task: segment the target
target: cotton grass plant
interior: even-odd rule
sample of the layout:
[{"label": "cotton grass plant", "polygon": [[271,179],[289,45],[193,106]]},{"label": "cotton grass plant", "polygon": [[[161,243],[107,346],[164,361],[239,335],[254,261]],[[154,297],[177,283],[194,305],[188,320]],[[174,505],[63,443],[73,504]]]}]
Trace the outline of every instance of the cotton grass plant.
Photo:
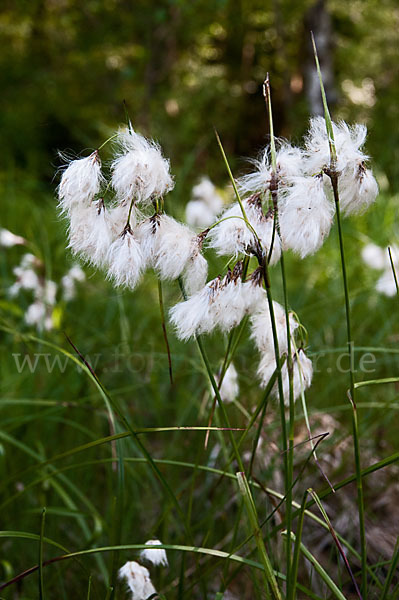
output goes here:
[{"label": "cotton grass plant", "polygon": [[[349,356],[354,356],[342,220],[367,210],[379,191],[363,150],[366,128],[331,121],[321,82],[325,116],[312,118],[301,148],[274,138],[270,86],[267,78],[264,88],[271,142],[251,164],[251,173],[235,180],[220,139],[216,136],[234,192],[234,201],[204,226],[193,208],[192,229],[168,214],[170,193],[174,185],[170,164],[158,144],[135,131],[130,122],[90,156],[69,161],[62,170],[58,193],[59,210],[67,224],[68,246],[73,255],[104,273],[116,288],[139,295],[149,279],[156,277],[163,339],[168,360],[162,367],[170,376],[172,391],[177,384],[172,370],[177,359],[170,347],[184,349],[196,345],[211,392],[206,394],[201,425],[181,427],[173,425],[139,428],[114,394],[110,394],[71,339],[72,359],[79,365],[103,401],[111,434],[65,451],[49,460],[40,456],[40,464],[52,471],[57,460],[112,443],[111,463],[116,467],[111,490],[113,504],[108,545],[97,545],[87,534],[82,549],[73,552],[46,538],[44,512],[40,534],[29,534],[40,548],[38,566],[2,584],[1,590],[39,571],[39,597],[50,596],[45,584],[52,564],[96,556],[95,566],[107,587],[101,597],[123,598],[125,582],[132,600],[155,598],[232,598],[244,566],[251,579],[250,591],[242,597],[271,598],[349,598],[352,590],[357,597],[394,598],[395,569],[399,556],[397,547],[383,579],[367,560],[363,475],[379,470],[394,460],[391,456],[362,471],[356,397],[358,387],[380,383],[375,380],[357,382],[351,360],[348,402],[351,407],[355,475],[331,485],[316,456],[321,438],[312,438],[307,411],[312,399],[313,366],[306,326],[295,309],[295,297],[288,297],[287,265],[291,252],[302,260],[320,251],[336,222],[339,240]],[[124,519],[126,477],[136,477],[133,467],[141,463],[148,464],[154,493],[161,494],[166,513],[158,520],[151,506],[142,506],[142,513]],[[355,548],[336,530],[322,503],[331,495],[345,492],[346,484],[356,481],[359,536]],[[193,462],[168,457],[154,458],[144,435],[180,433],[202,436]],[[206,504],[202,514],[194,514],[193,508],[201,477],[217,507],[221,482],[230,482],[229,498],[221,497],[220,519],[227,519],[226,535],[215,544],[207,544]],[[271,414],[279,414],[278,434],[275,439],[281,454],[278,490],[265,477],[257,478],[256,459],[267,436],[267,420]],[[256,404],[232,426],[232,409],[240,404],[241,389],[237,364],[243,336],[248,334],[252,357],[250,378],[257,380]],[[329,536],[348,572],[339,581],[324,567],[316,551],[304,544],[306,526],[315,521]],[[302,503],[297,498],[304,472],[314,460],[321,467],[325,487],[317,493],[310,489],[302,490]],[[303,441],[309,452],[300,470],[295,467],[296,429],[300,410],[309,428]],[[162,471],[165,464],[190,469],[188,506],[183,495],[188,490],[183,482],[172,487]],[[200,182],[196,201],[208,206],[207,219],[215,200],[210,182]],[[225,356],[208,355],[208,339],[214,334],[226,338]],[[148,530],[146,543],[136,537],[134,523],[140,519]],[[46,561],[43,555],[43,544],[57,546],[58,555]],[[111,145],[113,154],[108,171],[102,167],[102,155]],[[180,569],[164,571],[174,554],[180,555]],[[281,304],[274,299],[275,281],[282,281],[283,299]],[[173,290],[174,301],[166,306],[166,285]],[[316,504],[322,517],[309,509]],[[311,577],[305,578],[306,564],[311,570]],[[102,555],[113,557],[107,566]],[[87,597],[93,596],[91,578]]]}]

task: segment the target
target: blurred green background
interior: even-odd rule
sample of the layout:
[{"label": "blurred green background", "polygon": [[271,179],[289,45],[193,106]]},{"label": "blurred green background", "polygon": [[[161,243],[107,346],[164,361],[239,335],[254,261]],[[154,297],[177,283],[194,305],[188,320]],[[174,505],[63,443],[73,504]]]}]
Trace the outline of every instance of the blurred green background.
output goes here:
[{"label": "blurred green background", "polygon": [[[374,377],[397,376],[398,300],[377,295],[374,288],[378,275],[360,261],[361,247],[370,240],[384,247],[398,239],[399,146],[398,7],[395,0],[268,1],[252,0],[106,0],[3,0],[0,11],[0,141],[0,225],[28,239],[42,263],[46,277],[59,281],[73,261],[66,247],[65,225],[58,219],[55,198],[59,149],[80,156],[99,146],[125,119],[124,100],[134,127],[159,141],[170,160],[177,187],[167,198],[167,211],[181,218],[193,184],[205,173],[221,188],[229,183],[213,131],[218,129],[236,176],[248,169],[244,158],[255,156],[268,139],[262,84],[267,71],[270,75],[276,133],[299,143],[311,115],[321,111],[308,30],[314,30],[333,118],[368,124],[367,150],[382,193],[365,216],[344,221],[356,345],[377,349]],[[111,433],[103,403],[87,377],[73,364],[50,373],[41,359],[35,372],[18,372],[14,355],[55,352],[19,335],[31,331],[22,320],[31,299],[28,294],[10,300],[7,291],[23,250],[0,248],[0,347],[1,403],[0,473],[9,502],[1,512],[2,528],[38,532],[41,507],[48,506],[46,534],[72,549],[113,542],[115,475],[108,464],[77,468],[78,461],[110,459],[112,451],[108,445],[56,466],[71,466],[70,472],[52,477],[50,466],[35,471],[38,462],[78,445]],[[137,426],[205,425],[209,414],[207,382],[195,344],[182,345],[170,334],[176,385],[170,387],[160,321],[155,275],[149,273],[135,293],[116,291],[101,275],[86,267],[87,279],[73,302],[57,304],[58,329],[40,336],[70,351],[64,330],[83,354],[96,361],[96,372]],[[309,332],[309,353],[320,357],[307,403],[315,428],[319,412],[335,415],[329,436],[319,455],[326,469],[336,448],[344,448],[328,474],[335,481],[354,471],[346,391],[349,376],[338,369],[334,353],[345,347],[346,338],[337,235],[335,229],[318,254],[303,261],[287,256],[289,301]],[[183,544],[185,534],[146,466],[130,468],[126,484],[122,542],[141,542],[153,536]],[[224,511],[232,484],[220,485],[216,499],[211,476],[191,480],[192,472],[164,466],[163,472],[183,503],[190,503],[195,540],[215,545],[230,527]],[[396,387],[366,389],[359,393],[363,467],[398,450],[393,416],[399,407]],[[175,433],[147,437],[146,442],[155,457],[211,464],[212,443],[205,453],[201,434]],[[258,357],[246,333],[236,362],[241,388],[240,402],[247,411],[260,399],[255,374]],[[3,546],[2,578],[7,579],[37,561],[35,544],[6,540]],[[48,597],[80,597],[87,578],[78,568],[61,566],[47,575],[58,592]],[[378,523],[383,512],[387,533],[395,522],[386,505],[378,502],[382,488],[389,489],[394,472],[385,479],[371,480],[366,493],[369,523]],[[276,473],[282,465],[277,447],[270,446],[266,466],[260,460],[256,476],[279,487]],[[221,363],[226,341],[216,334],[205,341],[216,372]],[[272,410],[265,436],[278,442],[279,418]],[[33,598],[36,583],[28,581],[8,598]],[[298,488],[296,499],[300,500],[305,485],[324,485],[317,470],[310,468],[311,478]],[[179,299],[177,284],[164,286],[167,306]],[[272,271],[275,298],[282,299],[279,267]],[[233,424],[242,425],[242,412],[234,406],[229,410]],[[169,583],[180,569],[179,556],[172,556]],[[331,507],[339,515],[350,509],[336,498]],[[132,441],[125,441],[126,456],[140,456]],[[223,270],[223,262],[211,258],[211,276]],[[195,587],[203,576],[197,564],[189,584]],[[298,435],[301,442],[306,436],[298,406]],[[93,563],[93,572],[105,574],[108,564]],[[350,540],[356,533],[348,523],[346,533]],[[300,464],[307,452],[299,450],[296,464]],[[385,552],[377,545],[375,561]],[[371,376],[359,371],[358,379]],[[103,160],[111,159],[107,148]]]}]

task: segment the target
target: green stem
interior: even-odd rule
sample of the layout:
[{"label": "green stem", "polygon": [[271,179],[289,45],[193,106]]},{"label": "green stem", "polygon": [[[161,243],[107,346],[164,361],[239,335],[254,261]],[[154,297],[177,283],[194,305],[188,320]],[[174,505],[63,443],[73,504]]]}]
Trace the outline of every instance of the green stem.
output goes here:
[{"label": "green stem", "polygon": [[338,187],[338,178],[335,172],[331,172],[330,177],[333,189],[337,219],[342,273],[344,288],[348,350],[350,361],[350,388],[349,397],[352,407],[352,427],[354,443],[354,449],[357,493],[359,522],[361,553],[361,559],[362,579],[361,592],[363,597],[367,599],[367,550],[365,528],[364,503],[363,484],[361,470],[359,437],[357,413],[355,397],[354,364],[354,344],[351,332],[351,325],[349,295],[342,230],[340,214]]},{"label": "green stem", "polygon": [[38,563],[39,575],[39,599],[42,600],[44,599],[44,591],[43,568],[43,546],[44,534],[45,522],[46,508],[43,508],[41,518],[41,524],[39,544],[39,559]]},{"label": "green stem", "polygon": [[168,361],[169,376],[171,385],[173,385],[173,375],[171,354],[170,347],[167,334],[165,316],[163,297],[162,284],[158,278],[158,293],[159,303],[161,318],[162,329],[167,353]]},{"label": "green stem", "polygon": [[367,599],[367,550],[365,533],[363,488],[360,459],[359,436],[355,397],[354,366],[354,346],[351,331],[350,306],[342,230],[341,224],[338,185],[338,174],[336,170],[337,157],[334,136],[333,126],[329,111],[319,63],[315,42],[313,34],[311,34],[315,60],[318,74],[323,104],[330,154],[330,167],[324,171],[329,177],[331,181],[333,192],[337,218],[342,275],[343,279],[345,302],[347,337],[348,349],[350,360],[350,388],[349,397],[352,407],[352,429],[353,433],[358,507],[361,553],[361,559],[362,581],[361,592],[363,597]]},{"label": "green stem", "polygon": [[264,568],[264,573],[266,586],[265,590],[266,594],[266,598],[272,597],[276,600],[281,600],[281,595],[274,573],[273,568],[264,543],[261,529],[260,528],[255,504],[246,478],[244,472],[239,472],[237,475],[237,479],[240,491],[242,495],[248,516],[258,549],[259,555]]},{"label": "green stem", "polygon": [[220,393],[218,386],[214,377],[212,369],[210,363],[200,336],[197,336],[196,339],[197,345],[204,363],[208,376],[219,406],[226,426],[229,428],[229,435],[232,446],[236,460],[240,470],[244,472],[244,468],[238,449],[233,433],[230,428],[230,422],[223,402]]}]

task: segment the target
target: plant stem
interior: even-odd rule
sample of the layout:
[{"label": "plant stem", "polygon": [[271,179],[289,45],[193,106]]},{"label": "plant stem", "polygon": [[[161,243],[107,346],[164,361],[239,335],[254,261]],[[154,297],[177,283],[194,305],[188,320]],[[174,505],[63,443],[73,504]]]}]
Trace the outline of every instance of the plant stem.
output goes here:
[{"label": "plant stem", "polygon": [[[291,540],[292,506],[293,459],[294,439],[294,430],[295,412],[293,390],[293,368],[291,346],[291,334],[290,330],[286,275],[285,271],[284,254],[282,249],[280,261],[283,289],[286,324],[287,346],[287,366],[289,381],[289,421],[288,454],[284,456],[285,479],[286,507],[286,527],[287,531],[286,546],[286,575],[287,595],[289,595],[291,580],[290,574],[291,566]],[[269,74],[268,73],[266,79],[263,85],[263,90],[269,122],[270,146],[272,173],[270,188],[273,206],[274,219],[273,236],[276,230],[280,241],[281,241],[281,235],[279,223],[278,206],[278,186],[277,161],[272,110],[271,94]],[[282,434],[285,440],[284,450],[287,450],[285,408],[283,395],[279,387],[281,417],[282,419]],[[272,250],[271,244],[268,261],[270,261]],[[281,383],[281,364],[280,369],[279,386]],[[272,244],[275,242],[272,238]]]},{"label": "plant stem", "polygon": [[158,278],[158,291],[159,303],[161,318],[162,329],[167,353],[168,361],[169,376],[171,385],[173,385],[173,375],[171,354],[170,347],[167,334],[165,316],[163,297],[162,284]]},{"label": "plant stem", "polygon": [[351,332],[351,326],[349,294],[345,258],[339,203],[338,182],[338,178],[336,172],[331,172],[330,177],[333,189],[336,211],[338,228],[341,264],[342,273],[344,288],[346,320],[348,351],[350,359],[350,386],[349,397],[352,407],[352,428],[353,434],[358,505],[359,522],[361,553],[361,561],[362,579],[361,592],[363,597],[367,599],[367,551],[365,529],[364,506],[364,499],[361,469],[359,437],[357,413],[355,397],[354,364],[354,344]]},{"label": "plant stem", "polygon": [[39,599],[42,600],[44,599],[44,594],[43,571],[43,544],[44,534],[45,522],[46,508],[43,508],[41,518],[41,524],[39,544],[39,559],[38,563],[39,573]]}]

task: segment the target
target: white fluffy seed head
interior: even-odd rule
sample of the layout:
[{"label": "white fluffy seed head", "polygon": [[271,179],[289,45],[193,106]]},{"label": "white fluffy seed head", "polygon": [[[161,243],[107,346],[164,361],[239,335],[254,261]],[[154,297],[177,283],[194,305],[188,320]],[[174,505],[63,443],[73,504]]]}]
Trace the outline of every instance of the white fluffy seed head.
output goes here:
[{"label": "white fluffy seed head", "polygon": [[370,243],[363,247],[361,254],[363,262],[372,269],[381,270],[388,267],[390,263],[389,258],[388,251],[386,251],[382,248],[373,243]]},{"label": "white fluffy seed head", "polygon": [[29,306],[25,314],[25,323],[31,326],[35,326],[39,329],[43,329],[45,322],[47,310],[45,303],[37,299],[34,303]]},{"label": "white fluffy seed head", "polygon": [[134,131],[124,130],[118,135],[119,154],[112,164],[112,184],[120,201],[129,202],[133,199],[137,202],[145,205],[150,203],[154,199],[162,196],[173,188],[173,182],[170,172],[170,164],[162,155],[161,148],[153,141],[148,140]]},{"label": "white fluffy seed head", "polygon": [[386,268],[381,276],[378,280],[376,286],[376,291],[380,293],[389,297],[393,297],[397,294],[397,290],[392,270],[390,268]]},{"label": "white fluffy seed head", "polygon": [[92,223],[95,222],[97,211],[95,204],[91,203],[88,207],[82,204],[74,205],[69,215],[68,232],[68,247],[74,255],[80,255],[86,260],[88,261],[93,249],[89,247],[88,241],[92,227]]},{"label": "white fluffy seed head", "polygon": [[[223,378],[222,383],[220,389],[220,394],[222,401],[228,403],[232,403],[239,396],[239,391],[238,374],[235,367],[233,363],[231,363],[227,369]],[[216,377],[217,383],[220,378]]]},{"label": "white fluffy seed head", "polygon": [[163,566],[168,567],[168,562],[166,552],[165,550],[160,548],[158,549],[151,548],[155,545],[162,545],[162,542],[159,540],[148,540],[145,544],[148,548],[143,549],[140,554],[141,559],[149,562],[156,566]]},{"label": "white fluffy seed head", "polygon": [[108,277],[113,281],[116,286],[120,286],[127,287],[131,289],[135,288],[140,278],[144,266],[142,252],[139,244],[135,237],[131,228],[127,226],[124,231],[110,246],[107,254],[106,261],[108,268]]},{"label": "white fluffy seed head", "polygon": [[[366,138],[367,130],[365,126],[357,124],[351,127],[342,121],[338,123],[333,123],[333,129],[337,159],[336,167],[339,173],[348,167],[365,160],[368,158],[361,150]],[[305,151],[306,173],[312,175],[319,173],[322,169],[330,165],[330,148],[327,133],[325,119],[319,116],[311,119],[308,133],[305,139]]]},{"label": "white fluffy seed head", "polygon": [[[293,392],[294,402],[310,386],[313,373],[312,361],[306,355],[303,349],[292,355],[293,369]],[[261,358],[258,369],[258,376],[260,377],[262,387],[266,387],[276,369],[275,355],[270,352],[266,352]],[[284,362],[281,373],[282,377],[284,404],[289,407],[289,378],[287,361]],[[278,400],[279,396],[278,385],[276,381],[272,389],[273,396]]]},{"label": "white fluffy seed head", "polygon": [[56,302],[56,297],[58,286],[54,281],[50,280],[45,280],[41,288],[37,289],[35,295],[37,299],[43,301],[46,305],[54,306]]},{"label": "white fluffy seed head", "polygon": [[223,201],[220,195],[217,191],[214,185],[208,177],[202,177],[198,184],[195,185],[192,190],[192,195],[193,201],[202,202],[207,205],[211,212],[216,216],[222,209],[223,205]]},{"label": "white fluffy seed head", "polygon": [[197,234],[184,225],[165,214],[159,216],[159,225],[155,234],[154,265],[155,269],[158,273],[160,278],[164,280],[175,280],[181,275],[191,257],[198,252],[199,246],[199,242]]},{"label": "white fluffy seed head", "polygon": [[207,227],[214,222],[215,218],[219,211],[214,212],[208,205],[207,203],[201,200],[192,200],[187,203],[185,210],[185,220],[189,226],[202,229]]},{"label": "white fluffy seed head", "polygon": [[287,142],[280,142],[276,155],[277,176],[279,187],[283,184],[284,185],[290,178],[300,176],[303,174],[303,153],[301,149],[291,145]]},{"label": "white fluffy seed head", "polygon": [[12,247],[16,245],[26,245],[26,240],[22,237],[14,234],[10,231],[4,228],[0,228],[0,247]]},{"label": "white fluffy seed head", "polygon": [[13,271],[14,275],[16,276],[18,288],[21,289],[35,291],[41,288],[41,284],[39,278],[37,274],[33,269],[29,268],[24,268],[20,266],[14,268]]},{"label": "white fluffy seed head", "polygon": [[[223,256],[238,256],[238,254],[250,252],[257,245],[257,241],[252,229],[255,231],[265,252],[269,251],[273,235],[273,215],[264,215],[259,196],[255,195],[243,201],[244,210],[251,227],[248,226],[243,217],[243,213],[239,204],[235,203],[222,214],[220,219],[224,219],[209,231],[207,238],[209,246],[215,249],[218,255]],[[281,249],[277,233],[274,238],[273,250],[270,264],[274,264],[279,260],[281,253]]]},{"label": "white fluffy seed head", "polygon": [[107,255],[110,247],[115,238],[111,221],[109,217],[109,214],[102,200],[95,204],[96,209],[93,213],[93,218],[87,233],[86,246],[86,250],[85,251],[87,260],[95,266],[100,267],[106,266]]},{"label": "white fluffy seed head", "polygon": [[74,264],[69,270],[67,274],[71,279],[78,282],[82,282],[86,280],[86,275],[82,268],[78,264]]},{"label": "white fluffy seed head", "polygon": [[[270,149],[268,146],[262,150],[258,159],[251,161],[254,168],[253,172],[243,176],[238,181],[238,188],[243,195],[259,193],[263,196],[270,188],[270,184],[272,179],[272,170],[270,156]],[[276,165],[276,173],[277,181],[279,186],[284,185],[289,178],[302,175],[303,169],[303,154],[301,149],[297,148],[282,140],[277,140]]]},{"label": "white fluffy seed head", "polygon": [[[273,354],[274,350],[274,345],[272,325],[269,308],[265,302],[263,307],[251,317],[251,336],[260,352]],[[280,354],[285,354],[288,350],[286,316],[284,307],[277,302],[273,300],[273,308]],[[290,335],[292,336],[298,327],[298,323],[291,312],[289,318]]]},{"label": "white fluffy seed head", "polygon": [[142,250],[144,259],[147,265],[151,266],[155,269],[162,280],[175,280],[182,274],[188,264],[199,252],[201,240],[196,233],[166,214],[157,214],[141,223],[137,229],[137,234]]},{"label": "white fluffy seed head", "polygon": [[362,162],[349,167],[343,171],[338,180],[339,196],[340,206],[344,215],[347,216],[361,214],[366,211],[375,200],[378,194],[378,185],[373,175],[371,170],[365,168]]},{"label": "white fluffy seed head", "polygon": [[120,579],[124,579],[132,592],[132,600],[147,600],[151,595],[157,593],[151,581],[148,569],[141,565],[135,561],[129,561],[119,569],[118,575]]},{"label": "white fluffy seed head", "polygon": [[255,193],[265,194],[268,189],[269,191],[272,172],[269,157],[269,149],[267,146],[260,154],[258,158],[250,161],[254,169],[251,173],[245,175],[238,179],[237,184],[239,190],[242,195],[254,194]]},{"label": "white fluffy seed head", "polygon": [[62,213],[69,214],[71,210],[75,205],[80,204],[89,205],[99,192],[104,180],[101,170],[101,163],[98,152],[96,151],[89,156],[82,159],[72,160],[63,171],[60,184],[58,188],[59,207]]},{"label": "white fluffy seed head", "polygon": [[188,295],[191,295],[195,293],[205,286],[208,273],[208,262],[198,249],[198,252],[189,259],[185,267],[183,274],[183,279],[184,287]]},{"label": "white fluffy seed head", "polygon": [[177,337],[182,340],[186,341],[197,333],[208,333],[213,330],[216,325],[218,316],[218,298],[220,291],[220,277],[209,282],[206,286],[194,294],[185,301],[179,303],[170,309],[170,319],[175,328]]},{"label": "white fluffy seed head", "polygon": [[284,190],[279,199],[279,219],[283,248],[292,250],[303,258],[316,252],[321,246],[328,235],[332,226],[335,209],[333,203],[329,201],[324,191],[323,178],[316,175],[316,177],[300,177],[292,179],[292,185]]}]

